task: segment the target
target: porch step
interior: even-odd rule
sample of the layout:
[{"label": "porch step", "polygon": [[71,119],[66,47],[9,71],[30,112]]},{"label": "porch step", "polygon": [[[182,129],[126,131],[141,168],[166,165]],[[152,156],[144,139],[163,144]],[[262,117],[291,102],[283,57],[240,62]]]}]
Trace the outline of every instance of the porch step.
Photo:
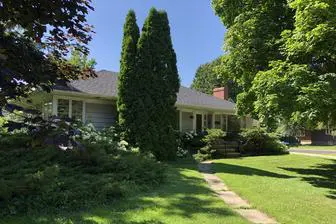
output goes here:
[{"label": "porch step", "polygon": [[226,149],[224,148],[231,149],[238,149],[238,145],[224,144],[216,144],[212,146],[214,149]]},{"label": "porch step", "polygon": [[217,147],[219,148],[213,147],[213,149],[219,152],[224,153],[236,152],[238,150],[235,148],[229,148]]},{"label": "porch step", "polygon": [[236,158],[241,156],[241,154],[237,152],[232,152],[228,153],[224,156],[227,158]]}]

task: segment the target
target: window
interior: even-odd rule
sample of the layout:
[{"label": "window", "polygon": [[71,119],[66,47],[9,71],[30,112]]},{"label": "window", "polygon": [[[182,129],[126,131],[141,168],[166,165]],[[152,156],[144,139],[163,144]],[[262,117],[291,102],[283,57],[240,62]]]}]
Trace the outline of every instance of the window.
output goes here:
[{"label": "window", "polygon": [[72,103],[72,113],[71,115],[72,119],[77,120],[82,120],[83,110],[83,102],[81,101],[77,101],[73,100]]},{"label": "window", "polygon": [[57,113],[59,117],[64,118],[68,118],[69,116],[69,100],[59,99],[58,102]]},{"label": "window", "polygon": [[83,103],[82,101],[72,100],[58,99],[57,113],[60,118],[68,118],[69,116],[75,120],[82,120],[83,112]]}]

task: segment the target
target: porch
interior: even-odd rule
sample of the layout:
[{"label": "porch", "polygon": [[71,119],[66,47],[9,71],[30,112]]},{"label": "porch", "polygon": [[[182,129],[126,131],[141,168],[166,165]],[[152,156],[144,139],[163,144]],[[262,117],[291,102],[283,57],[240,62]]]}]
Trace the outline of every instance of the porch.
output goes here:
[{"label": "porch", "polygon": [[184,132],[193,131],[200,132],[206,129],[221,129],[226,132],[237,131],[242,128],[247,128],[251,125],[248,118],[243,118],[239,119],[238,117],[233,114],[229,112],[222,111],[192,110],[194,109],[177,108],[177,126],[179,131]]}]

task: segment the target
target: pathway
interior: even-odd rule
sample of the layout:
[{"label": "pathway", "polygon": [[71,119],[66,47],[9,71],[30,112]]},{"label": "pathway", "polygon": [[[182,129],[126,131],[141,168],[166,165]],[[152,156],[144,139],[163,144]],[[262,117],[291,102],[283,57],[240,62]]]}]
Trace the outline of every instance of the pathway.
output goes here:
[{"label": "pathway", "polygon": [[229,190],[220,178],[213,174],[212,169],[212,162],[204,162],[199,164],[199,169],[201,173],[203,173],[204,178],[210,187],[217,195],[220,198],[234,210],[247,220],[253,223],[264,224],[273,224],[277,223],[275,220],[264,213],[256,209],[251,208],[251,205],[247,201],[243,199],[234,192]]}]

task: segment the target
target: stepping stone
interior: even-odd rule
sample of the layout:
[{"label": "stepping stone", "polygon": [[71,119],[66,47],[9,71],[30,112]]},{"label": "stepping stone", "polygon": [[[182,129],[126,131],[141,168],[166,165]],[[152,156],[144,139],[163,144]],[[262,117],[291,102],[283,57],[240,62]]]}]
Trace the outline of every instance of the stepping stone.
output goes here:
[{"label": "stepping stone", "polygon": [[227,191],[228,189],[226,185],[216,176],[212,174],[205,174],[207,173],[203,174],[204,178],[211,188],[213,190],[216,192],[221,191]]},{"label": "stepping stone", "polygon": [[234,208],[249,208],[251,207],[246,200],[244,200],[235,193],[231,191],[220,191],[222,192],[218,192],[218,196],[227,204],[233,207]]},{"label": "stepping stone", "polygon": [[277,222],[276,221],[265,214],[255,209],[235,209],[235,211],[248,220],[253,223],[264,224],[277,224]]},{"label": "stepping stone", "polygon": [[204,178],[210,187],[217,195],[220,198],[227,204],[236,212],[249,221],[253,223],[264,224],[277,224],[276,220],[268,216],[264,213],[256,209],[252,209],[249,203],[234,192],[229,190],[222,180],[213,173],[211,167],[212,165],[210,161],[199,164],[199,169],[203,174]]},{"label": "stepping stone", "polygon": [[213,173],[211,167],[211,163],[204,163],[206,162],[199,164],[198,166],[199,170],[203,173]]}]

